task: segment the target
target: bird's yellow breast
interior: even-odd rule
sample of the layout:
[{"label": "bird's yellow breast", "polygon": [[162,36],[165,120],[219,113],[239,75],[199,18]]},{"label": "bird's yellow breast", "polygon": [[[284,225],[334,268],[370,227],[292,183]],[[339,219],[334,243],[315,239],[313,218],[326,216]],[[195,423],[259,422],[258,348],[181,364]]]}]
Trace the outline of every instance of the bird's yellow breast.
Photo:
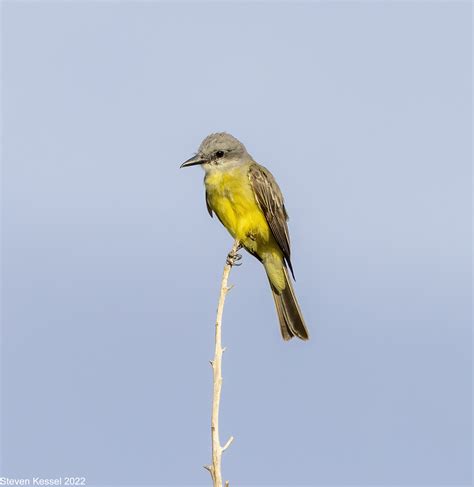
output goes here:
[{"label": "bird's yellow breast", "polygon": [[211,207],[224,225],[234,238],[238,238],[247,248],[254,250],[268,243],[271,237],[270,229],[263,213],[257,204],[248,175],[248,166],[239,166],[234,168],[225,170],[216,170],[206,175],[205,180],[208,201]]}]

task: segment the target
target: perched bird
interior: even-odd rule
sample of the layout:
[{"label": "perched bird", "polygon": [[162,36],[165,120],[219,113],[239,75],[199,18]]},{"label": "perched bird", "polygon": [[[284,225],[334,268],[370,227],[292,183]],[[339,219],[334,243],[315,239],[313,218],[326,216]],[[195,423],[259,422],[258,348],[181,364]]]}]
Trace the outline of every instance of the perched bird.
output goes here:
[{"label": "perched bird", "polygon": [[282,194],[272,174],[264,167],[256,163],[239,140],[227,133],[214,133],[205,138],[201,144],[196,155],[184,162],[181,167],[201,165],[205,172],[204,182],[206,192],[205,196],[207,208],[211,218],[214,212],[221,222],[234,238],[251,254],[263,264],[271,287],[283,339],[288,341],[295,336],[305,341],[310,337],[288,273],[288,267],[294,277],[290,254],[290,240],[287,224],[288,216],[285,208]]}]

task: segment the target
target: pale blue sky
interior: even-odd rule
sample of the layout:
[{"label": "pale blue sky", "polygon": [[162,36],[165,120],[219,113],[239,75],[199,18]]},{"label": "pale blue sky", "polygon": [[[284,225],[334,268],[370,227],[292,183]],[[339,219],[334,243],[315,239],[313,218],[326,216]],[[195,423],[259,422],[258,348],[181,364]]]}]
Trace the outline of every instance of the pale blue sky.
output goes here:
[{"label": "pale blue sky", "polygon": [[91,484],[210,484],[203,466],[210,458],[209,426],[213,325],[222,265],[232,241],[216,219],[210,219],[205,208],[201,169],[178,170],[209,132],[226,130],[241,139],[255,159],[272,170],[286,197],[297,282],[295,288],[313,338],[307,343],[281,341],[271,295],[261,265],[247,254],[230,277],[235,287],[227,301],[224,320],[224,381],[221,426],[223,439],[232,433],[236,440],[224,456],[224,474],[233,484],[382,485],[468,485],[471,480],[471,2],[162,3],[158,2],[2,2],[3,164],[2,477],[80,475]]}]

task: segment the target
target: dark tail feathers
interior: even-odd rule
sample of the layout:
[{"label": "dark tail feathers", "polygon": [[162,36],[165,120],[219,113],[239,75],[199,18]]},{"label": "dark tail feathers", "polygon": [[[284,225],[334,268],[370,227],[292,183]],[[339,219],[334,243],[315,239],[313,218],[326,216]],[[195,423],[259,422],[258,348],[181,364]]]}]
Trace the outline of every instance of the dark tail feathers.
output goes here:
[{"label": "dark tail feathers", "polygon": [[288,275],[286,267],[284,269],[285,273],[286,285],[285,289],[280,293],[278,293],[270,281],[270,283],[282,334],[283,340],[289,340],[296,336],[297,337],[303,340],[309,340],[309,334],[300,308],[295,295],[291,281]]}]

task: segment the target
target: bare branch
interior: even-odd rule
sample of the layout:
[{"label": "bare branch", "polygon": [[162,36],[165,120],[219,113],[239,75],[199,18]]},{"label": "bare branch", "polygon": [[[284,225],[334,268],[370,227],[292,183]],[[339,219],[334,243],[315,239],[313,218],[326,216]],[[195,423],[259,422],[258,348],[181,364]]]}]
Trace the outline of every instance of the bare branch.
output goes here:
[{"label": "bare branch", "polygon": [[[210,361],[213,369],[213,399],[212,404],[211,427],[212,453],[212,466],[204,466],[210,473],[212,478],[214,487],[222,487],[221,461],[222,453],[229,447],[233,440],[232,435],[222,448],[219,437],[219,411],[222,383],[222,356],[224,351],[221,341],[221,335],[222,319],[226,294],[232,287],[227,287],[228,278],[232,267],[240,258],[237,253],[239,246],[237,239],[227,257],[222,277],[220,295],[218,304],[215,328],[215,350],[214,359]],[[230,485],[228,481],[224,485],[226,486]]]}]

